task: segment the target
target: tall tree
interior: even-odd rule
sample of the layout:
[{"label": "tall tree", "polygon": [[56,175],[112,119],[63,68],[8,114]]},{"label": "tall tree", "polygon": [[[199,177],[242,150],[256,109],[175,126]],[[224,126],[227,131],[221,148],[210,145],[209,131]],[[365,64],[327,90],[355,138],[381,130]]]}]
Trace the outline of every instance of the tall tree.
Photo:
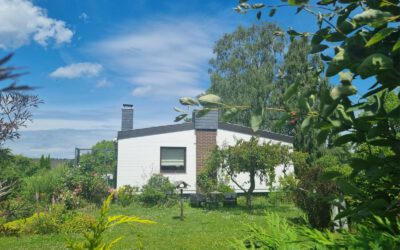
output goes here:
[{"label": "tall tree", "polygon": [[[250,109],[235,116],[230,118],[230,121],[245,125],[250,125],[251,113],[259,113],[262,107],[268,103],[274,88],[274,83],[279,63],[279,59],[283,52],[285,45],[285,38],[282,36],[276,36],[277,33],[282,33],[282,30],[275,24],[265,22],[258,25],[253,25],[247,28],[240,26],[233,33],[224,35],[216,44],[214,48],[214,56],[210,61],[210,72],[211,85],[207,92],[221,96],[223,102],[230,103],[236,103],[239,99],[241,104],[250,106]],[[270,128],[271,121],[265,116],[258,122],[263,123],[263,127]]]}]

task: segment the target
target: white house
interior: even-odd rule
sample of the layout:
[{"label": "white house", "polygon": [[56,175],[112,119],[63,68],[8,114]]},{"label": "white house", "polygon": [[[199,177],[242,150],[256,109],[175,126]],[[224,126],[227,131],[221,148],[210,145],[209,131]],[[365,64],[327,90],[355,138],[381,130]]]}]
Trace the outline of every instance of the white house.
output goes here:
[{"label": "white house", "polygon": [[[286,145],[292,145],[292,137],[275,133],[260,131],[255,133],[249,128],[231,124],[218,122],[218,111],[212,111],[204,116],[197,118],[194,116],[193,122],[175,124],[171,125],[145,128],[139,129],[133,129],[133,106],[124,104],[122,111],[122,127],[118,134],[118,154],[117,177],[117,187],[128,185],[141,187],[146,183],[151,175],[160,173],[168,177],[172,181],[184,181],[190,185],[186,193],[196,193],[196,178],[197,174],[203,167],[204,161],[215,146],[234,145],[237,139],[249,140],[254,135],[259,136],[260,140],[273,143],[280,143]],[[268,190],[266,183],[257,182],[255,192],[267,192]],[[248,175],[242,173],[237,179],[242,183],[248,182]],[[283,166],[276,169],[277,178],[283,175]],[[238,192],[242,192],[232,183],[231,185]],[[292,171],[290,167],[287,171]]]}]

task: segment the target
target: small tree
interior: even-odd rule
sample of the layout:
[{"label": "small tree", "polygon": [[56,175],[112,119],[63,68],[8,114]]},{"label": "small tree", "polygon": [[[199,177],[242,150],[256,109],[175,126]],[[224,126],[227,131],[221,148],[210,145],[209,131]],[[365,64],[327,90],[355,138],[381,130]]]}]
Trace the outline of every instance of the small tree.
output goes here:
[{"label": "small tree", "polygon": [[[255,190],[256,178],[260,178],[260,181],[264,181],[272,187],[272,184],[275,178],[275,169],[278,165],[285,164],[286,166],[289,153],[288,147],[278,144],[264,143],[260,144],[258,138],[253,137],[248,141],[238,140],[235,145],[220,149],[221,161],[215,166],[216,168],[221,167],[223,172],[227,174],[233,183],[241,189],[246,194],[246,204],[250,209],[253,191]],[[246,172],[249,176],[248,182],[244,183],[240,183],[237,178],[238,175]],[[249,183],[248,187],[244,186]]]}]

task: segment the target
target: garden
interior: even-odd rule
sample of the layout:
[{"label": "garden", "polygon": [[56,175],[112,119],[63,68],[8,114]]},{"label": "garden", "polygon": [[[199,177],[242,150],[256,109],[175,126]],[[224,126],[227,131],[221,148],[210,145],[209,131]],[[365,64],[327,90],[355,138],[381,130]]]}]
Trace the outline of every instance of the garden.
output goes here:
[{"label": "garden", "polygon": [[[290,0],[277,5],[255,1],[240,0],[234,10],[240,14],[253,15],[260,21],[247,27],[241,26],[222,37],[215,43],[213,56],[209,62],[210,85],[206,92],[194,97],[183,97],[179,100],[183,107],[174,109],[179,113],[175,121],[191,122],[194,109],[200,116],[217,108],[221,113],[221,120],[250,127],[256,132],[262,130],[293,136],[293,147],[260,142],[256,135],[247,141],[238,139],[233,145],[214,148],[197,178],[198,192],[203,195],[206,203],[213,199],[213,206],[191,206],[191,195],[186,195],[182,200],[174,183],[161,174],[152,175],[144,187],[124,186],[114,189],[115,181],[107,177],[116,171],[115,145],[110,141],[101,141],[92,147],[92,153],[82,155],[78,164],[71,162],[53,165],[50,156],[34,159],[12,154],[7,148],[0,148],[0,249],[283,249],[400,249],[400,32],[399,27],[400,9],[398,0],[372,1],[324,0],[320,1]],[[2,123],[8,125],[0,127],[0,143],[17,138],[19,126],[31,118],[31,110],[42,102],[35,96],[24,94],[29,87],[11,84],[1,90]],[[278,24],[260,20],[280,14],[281,8],[294,8],[296,14],[305,12],[315,18],[315,33],[292,30],[283,30]],[[13,58],[11,54],[0,60],[1,79],[20,77],[13,68],[5,65]],[[232,193],[233,189],[241,191],[236,203],[229,207],[223,206],[222,201],[211,197],[216,193],[224,195]],[[257,181],[265,181],[269,187],[269,193],[257,194],[253,190]],[[284,170],[284,176],[277,180],[274,169],[282,165],[293,165],[293,172]],[[235,183],[235,176],[246,173],[249,185],[245,186]],[[179,216],[182,204],[184,217]]]}]

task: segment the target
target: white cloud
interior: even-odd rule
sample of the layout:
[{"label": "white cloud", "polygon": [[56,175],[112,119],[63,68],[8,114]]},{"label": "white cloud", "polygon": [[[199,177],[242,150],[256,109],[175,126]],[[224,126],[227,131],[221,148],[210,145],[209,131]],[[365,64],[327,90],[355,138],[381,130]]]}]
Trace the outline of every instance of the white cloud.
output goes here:
[{"label": "white cloud", "polygon": [[14,49],[30,43],[31,39],[42,46],[47,46],[51,40],[56,45],[70,42],[73,35],[73,33],[66,25],[64,21],[49,18],[45,9],[41,8],[26,0],[0,0],[0,48],[5,49],[11,48]]},{"label": "white cloud", "polygon": [[85,62],[83,63],[78,63],[72,64],[62,67],[57,68],[56,70],[51,73],[50,74],[51,77],[58,78],[70,78],[68,79],[83,77],[88,77],[97,76],[102,70],[102,66],[101,64]]},{"label": "white cloud", "polygon": [[186,20],[182,19],[176,20],[166,19],[155,21],[150,21],[139,26],[130,25],[131,30],[125,30],[109,38],[90,45],[90,51],[108,68],[121,76],[133,85],[132,96],[151,96],[178,97],[184,95],[195,95],[204,91],[208,81],[208,61],[211,57],[214,42],[221,34],[219,25],[212,21],[198,21],[194,20]]}]

